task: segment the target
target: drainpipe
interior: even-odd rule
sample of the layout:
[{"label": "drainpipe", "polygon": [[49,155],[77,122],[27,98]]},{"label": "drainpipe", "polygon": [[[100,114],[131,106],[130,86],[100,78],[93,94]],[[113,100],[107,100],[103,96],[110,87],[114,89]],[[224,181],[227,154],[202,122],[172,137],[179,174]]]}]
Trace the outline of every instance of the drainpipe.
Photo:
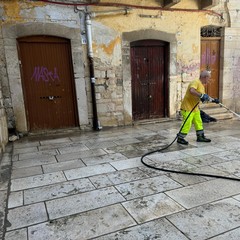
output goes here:
[{"label": "drainpipe", "polygon": [[101,130],[102,128],[98,119],[97,106],[96,102],[95,83],[94,64],[93,58],[92,39],[91,22],[91,18],[89,13],[86,13],[85,19],[86,29],[87,38],[88,56],[90,72],[91,91],[92,98],[92,102],[93,120],[93,129],[96,130]]},{"label": "drainpipe", "polygon": [[91,17],[96,17],[100,15],[110,15],[123,14],[127,15],[130,11],[132,9],[127,8],[107,11],[102,11],[89,13],[86,8],[86,10],[85,11],[78,9],[76,5],[73,11],[77,12],[81,11],[80,12],[84,13],[85,17],[85,23],[84,25],[86,33],[86,40],[87,44],[88,56],[90,75],[91,89],[92,101],[93,121],[93,129],[96,130],[101,130],[102,128],[98,119],[97,106],[96,101],[95,84],[94,63],[93,57],[92,40],[92,30]]}]

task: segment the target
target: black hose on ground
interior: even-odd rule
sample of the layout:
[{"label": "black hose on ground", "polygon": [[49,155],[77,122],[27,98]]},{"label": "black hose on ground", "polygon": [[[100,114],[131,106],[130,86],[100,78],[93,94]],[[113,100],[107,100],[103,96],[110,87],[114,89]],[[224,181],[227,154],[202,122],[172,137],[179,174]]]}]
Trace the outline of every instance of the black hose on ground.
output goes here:
[{"label": "black hose on ground", "polygon": [[145,154],[141,156],[141,160],[142,164],[149,168],[156,170],[167,172],[181,174],[199,176],[208,177],[224,179],[238,181],[240,181],[240,178],[236,178],[224,176],[218,175],[208,174],[200,173],[186,172],[177,170],[161,168],[162,167],[156,167],[152,165],[146,163],[143,159],[147,156],[157,152],[161,152],[167,149],[177,140],[178,136],[185,124],[191,114],[196,107],[198,106],[199,102],[193,107],[193,108],[183,123],[178,133],[175,138],[171,143],[164,147],[160,149],[148,152]]}]

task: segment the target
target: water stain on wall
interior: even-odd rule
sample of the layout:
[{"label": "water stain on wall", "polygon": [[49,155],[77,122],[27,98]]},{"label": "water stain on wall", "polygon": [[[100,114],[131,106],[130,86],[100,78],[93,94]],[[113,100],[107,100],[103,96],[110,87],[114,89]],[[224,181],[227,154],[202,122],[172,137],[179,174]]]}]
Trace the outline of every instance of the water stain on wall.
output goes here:
[{"label": "water stain on wall", "polygon": [[109,55],[113,54],[114,49],[117,44],[120,44],[120,37],[117,37],[117,38],[111,41],[108,45],[104,44],[102,44],[101,43],[100,48],[103,49],[104,52]]}]

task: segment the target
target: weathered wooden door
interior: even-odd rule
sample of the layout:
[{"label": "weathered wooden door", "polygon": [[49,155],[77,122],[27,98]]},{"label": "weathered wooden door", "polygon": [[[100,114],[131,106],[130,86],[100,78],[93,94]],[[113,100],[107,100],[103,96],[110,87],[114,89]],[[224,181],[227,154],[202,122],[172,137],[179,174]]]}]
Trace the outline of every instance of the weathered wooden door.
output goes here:
[{"label": "weathered wooden door", "polygon": [[132,86],[132,99],[133,119],[138,120],[155,118],[166,117],[167,113],[168,84],[167,77],[166,63],[167,55],[168,48],[166,44],[160,41],[152,40],[144,40],[131,43],[131,64]]},{"label": "weathered wooden door", "polygon": [[219,98],[219,72],[220,52],[220,38],[215,37],[211,37],[209,38],[202,38],[201,43],[201,70],[210,70],[211,72],[211,79],[210,83],[206,85],[205,90],[206,88],[206,93],[212,97],[217,98]]},{"label": "weathered wooden door", "polygon": [[55,129],[73,127],[77,126],[78,122],[76,104],[75,90],[73,78],[73,72],[71,56],[70,41],[66,39],[48,36],[35,36],[31,37],[18,38],[18,46],[21,68],[22,80],[27,120],[29,130]]}]

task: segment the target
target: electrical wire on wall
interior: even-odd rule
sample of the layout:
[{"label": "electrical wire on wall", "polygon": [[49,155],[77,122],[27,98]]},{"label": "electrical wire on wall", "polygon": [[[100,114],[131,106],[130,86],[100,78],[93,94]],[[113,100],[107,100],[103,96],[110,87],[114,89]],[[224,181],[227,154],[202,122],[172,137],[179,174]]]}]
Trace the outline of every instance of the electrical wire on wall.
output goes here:
[{"label": "electrical wire on wall", "polygon": [[89,3],[64,2],[52,0],[29,0],[29,1],[50,3],[53,4],[63,5],[74,6],[90,6],[109,7],[116,7],[133,8],[137,9],[156,10],[167,11],[172,12],[176,11],[181,12],[202,12],[210,15],[214,15],[218,17],[222,20],[224,20],[223,17],[223,15],[212,10],[207,10],[191,9],[171,8],[167,8],[152,6],[128,4],[122,3],[109,2]]}]

